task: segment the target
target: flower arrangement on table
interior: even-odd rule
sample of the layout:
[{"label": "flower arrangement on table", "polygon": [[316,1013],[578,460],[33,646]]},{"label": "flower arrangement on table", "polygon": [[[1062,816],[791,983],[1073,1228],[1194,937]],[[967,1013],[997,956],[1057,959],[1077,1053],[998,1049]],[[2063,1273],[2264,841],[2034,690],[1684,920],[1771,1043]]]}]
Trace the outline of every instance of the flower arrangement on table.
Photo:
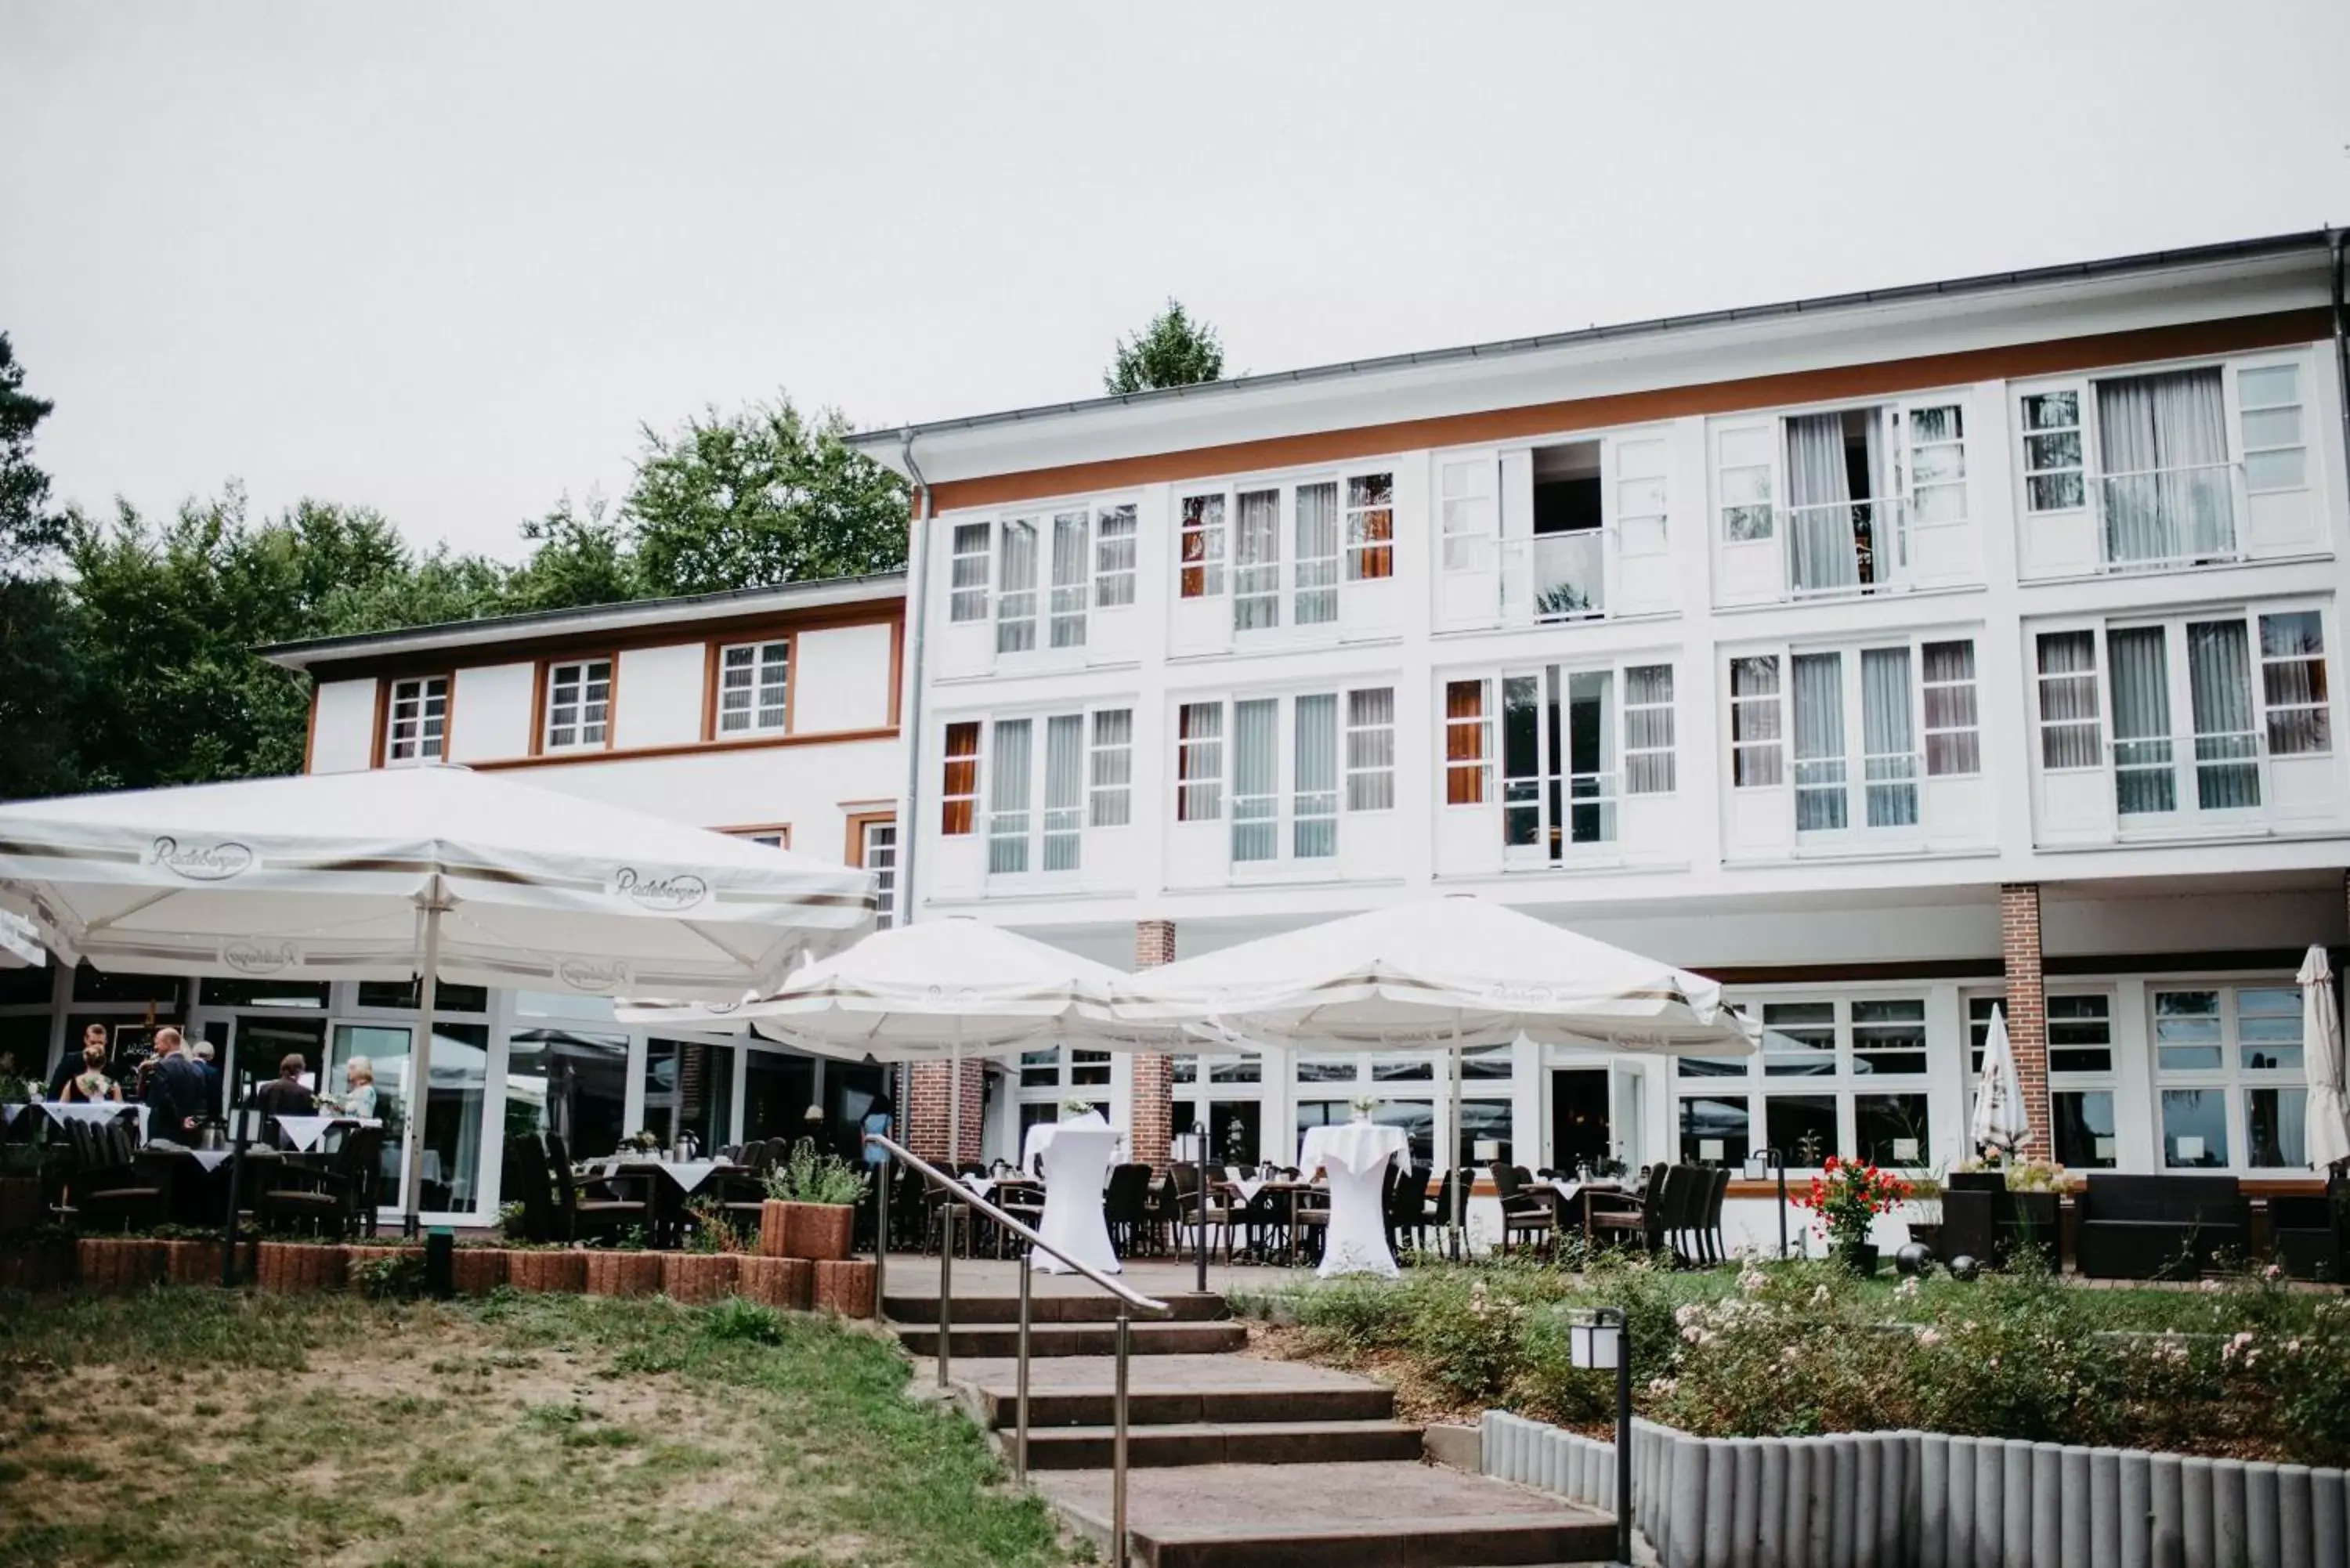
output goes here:
[{"label": "flower arrangement on table", "polygon": [[1866,1270],[1875,1255],[1868,1241],[1873,1219],[1908,1198],[1909,1184],[1870,1163],[1845,1160],[1831,1155],[1823,1162],[1822,1174],[1812,1179],[1807,1191],[1795,1194],[1791,1201],[1814,1212],[1815,1228],[1826,1238],[1836,1255],[1846,1263]]},{"label": "flower arrangement on table", "polygon": [[1378,1097],[1371,1094],[1359,1092],[1349,1100],[1350,1110],[1357,1119],[1367,1119],[1376,1112],[1381,1103]]},{"label": "flower arrangement on table", "polygon": [[1072,1096],[1064,1098],[1059,1105],[1060,1116],[1064,1120],[1093,1113],[1097,1109],[1093,1102],[1082,1096]]}]

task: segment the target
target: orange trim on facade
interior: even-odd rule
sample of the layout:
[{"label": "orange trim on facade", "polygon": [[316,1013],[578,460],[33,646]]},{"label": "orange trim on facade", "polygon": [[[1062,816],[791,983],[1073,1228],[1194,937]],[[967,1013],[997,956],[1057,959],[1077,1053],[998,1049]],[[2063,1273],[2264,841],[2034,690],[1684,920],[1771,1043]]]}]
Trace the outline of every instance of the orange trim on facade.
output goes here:
[{"label": "orange trim on facade", "polygon": [[862,869],[864,865],[864,837],[867,827],[871,825],[896,822],[896,812],[893,808],[889,810],[852,813],[846,817],[846,862],[849,867]]},{"label": "orange trim on facade", "polygon": [[871,729],[801,734],[785,733],[629,748],[477,760],[466,764],[478,771],[559,766],[588,763],[626,762],[674,756],[708,754],[775,747],[853,743],[898,739],[900,731],[895,725]]},{"label": "orange trim on facade", "polygon": [[938,513],[1178,481],[1331,463],[1395,452],[1612,428],[1681,418],[1901,393],[1958,384],[2065,373],[2112,366],[2268,348],[2331,337],[2330,313],[2320,307],[1830,368],[1259,440],[940,483],[932,488]]},{"label": "orange trim on facade", "polygon": [[779,835],[782,842],[780,846],[787,850],[792,847],[792,831],[790,823],[718,826],[710,830],[732,836],[745,837],[766,835]]}]

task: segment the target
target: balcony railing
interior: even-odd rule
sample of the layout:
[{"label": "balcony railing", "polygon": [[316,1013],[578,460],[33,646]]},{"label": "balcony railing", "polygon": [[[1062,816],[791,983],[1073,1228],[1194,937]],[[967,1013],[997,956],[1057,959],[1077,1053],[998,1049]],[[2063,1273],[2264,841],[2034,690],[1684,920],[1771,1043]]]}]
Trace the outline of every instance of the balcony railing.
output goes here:
[{"label": "balcony railing", "polygon": [[1505,778],[1503,782],[1503,826],[1505,848],[1523,857],[1536,856],[1556,865],[1582,855],[1606,856],[1618,840],[1617,805],[1621,790],[1621,776],[1612,770]]},{"label": "balcony railing", "polygon": [[2100,538],[2105,566],[2114,570],[2159,569],[2235,558],[2239,554],[2236,464],[2226,462],[2099,476],[2095,485],[2101,516]]},{"label": "balcony railing", "polygon": [[1507,539],[1502,542],[1502,601],[1511,618],[1534,624],[1597,618],[1606,614],[1606,535],[1599,529]]},{"label": "balcony railing", "polygon": [[1906,507],[1898,499],[1863,499],[1783,507],[1788,589],[1791,597],[1809,597],[1863,592],[1884,587],[1899,577],[1906,566]]}]

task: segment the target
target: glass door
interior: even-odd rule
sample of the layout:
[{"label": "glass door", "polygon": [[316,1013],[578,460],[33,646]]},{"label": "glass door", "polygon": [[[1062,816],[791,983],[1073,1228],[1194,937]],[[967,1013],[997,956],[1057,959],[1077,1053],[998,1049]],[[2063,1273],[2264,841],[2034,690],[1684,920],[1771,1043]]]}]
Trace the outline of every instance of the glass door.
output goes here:
[{"label": "glass door", "polygon": [[281,1075],[281,1064],[293,1055],[302,1057],[305,1079],[316,1089],[325,1054],[326,1022],[322,1019],[246,1014],[235,1017],[224,1070],[230,1088],[228,1104],[244,1106],[261,1085]]},{"label": "glass door", "polygon": [[[482,1205],[481,1169],[487,1079],[488,1030],[482,1024],[436,1023],[421,1153],[421,1210],[424,1215],[477,1216]],[[338,1104],[356,1106],[365,1100],[365,1084],[354,1082],[354,1072],[372,1077],[375,1114],[383,1123],[384,1141],[377,1202],[383,1210],[400,1212],[405,1185],[407,1120],[415,1100],[411,1068],[411,1024],[339,1023],[333,1026],[324,1094]]]}]

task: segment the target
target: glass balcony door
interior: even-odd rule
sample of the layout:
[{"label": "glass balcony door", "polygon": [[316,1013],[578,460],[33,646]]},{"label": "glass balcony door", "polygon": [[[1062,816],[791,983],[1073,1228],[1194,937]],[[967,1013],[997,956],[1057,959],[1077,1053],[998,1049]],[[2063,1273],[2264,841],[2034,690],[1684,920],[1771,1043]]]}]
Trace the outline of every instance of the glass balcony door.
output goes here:
[{"label": "glass balcony door", "polygon": [[1503,824],[1505,864],[1555,865],[1615,854],[1620,787],[1616,738],[1619,722],[1615,670],[1571,670],[1554,666],[1538,673],[1509,676],[1503,681]]},{"label": "glass balcony door", "polygon": [[1792,734],[1795,826],[1799,844],[1821,845],[1917,836],[1921,828],[1916,682],[1909,647],[1796,653],[1791,658]]},{"label": "glass balcony door", "polygon": [[2250,639],[2244,620],[2234,618],[2113,628],[2106,635],[2113,685],[2114,784],[2117,815],[2125,830],[2257,820],[2264,799],[2264,751],[2252,686]]}]

